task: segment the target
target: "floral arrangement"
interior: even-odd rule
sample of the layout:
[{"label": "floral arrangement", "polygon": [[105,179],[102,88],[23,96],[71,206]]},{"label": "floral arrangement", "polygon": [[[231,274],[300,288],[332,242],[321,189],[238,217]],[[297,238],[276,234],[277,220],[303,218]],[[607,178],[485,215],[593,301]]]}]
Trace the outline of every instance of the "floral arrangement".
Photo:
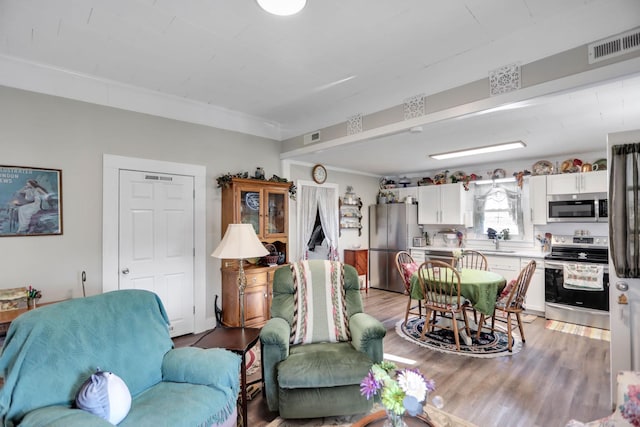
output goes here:
[{"label": "floral arrangement", "polygon": [[[385,361],[373,365],[371,369],[360,385],[361,392],[368,400],[379,394],[383,405],[387,412],[402,416],[406,411],[410,416],[415,416],[421,413],[429,393],[435,390],[435,384],[433,380],[425,378],[418,369],[404,369],[398,370],[394,363]],[[395,372],[395,378],[391,375]]]},{"label": "floral arrangement", "polygon": [[41,291],[34,288],[30,285],[29,286],[27,290],[27,298],[30,299],[38,299],[42,297],[42,295]]}]

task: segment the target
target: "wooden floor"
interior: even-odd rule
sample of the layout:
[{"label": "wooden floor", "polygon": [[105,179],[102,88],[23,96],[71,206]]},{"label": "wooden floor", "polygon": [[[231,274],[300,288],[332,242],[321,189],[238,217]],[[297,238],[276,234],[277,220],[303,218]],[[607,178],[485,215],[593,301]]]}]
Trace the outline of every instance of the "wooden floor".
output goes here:
[{"label": "wooden floor", "polygon": [[[436,381],[436,394],[444,398],[446,411],[473,422],[481,427],[563,427],[572,417],[585,422],[610,414],[609,355],[609,342],[544,329],[545,320],[541,318],[524,325],[526,342],[520,352],[512,356],[489,359],[482,359],[446,354],[413,345],[396,334],[394,325],[403,317],[407,297],[397,293],[371,289],[368,294],[362,293],[366,312],[380,320],[387,329],[384,345],[385,352],[418,361],[416,366],[427,376]],[[264,427],[278,415],[269,412],[260,393],[249,404],[248,427]],[[181,339],[183,344],[190,340]]]}]

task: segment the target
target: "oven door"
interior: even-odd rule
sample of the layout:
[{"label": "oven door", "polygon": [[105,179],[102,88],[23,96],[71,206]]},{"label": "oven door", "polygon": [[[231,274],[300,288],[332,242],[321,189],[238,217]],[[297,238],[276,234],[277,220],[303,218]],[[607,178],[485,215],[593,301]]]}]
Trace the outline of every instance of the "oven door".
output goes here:
[{"label": "oven door", "polygon": [[545,261],[545,302],[596,310],[609,311],[609,282],[608,265],[604,265],[603,286],[603,290],[579,289],[580,290],[564,288],[564,267],[565,263],[553,261]]}]

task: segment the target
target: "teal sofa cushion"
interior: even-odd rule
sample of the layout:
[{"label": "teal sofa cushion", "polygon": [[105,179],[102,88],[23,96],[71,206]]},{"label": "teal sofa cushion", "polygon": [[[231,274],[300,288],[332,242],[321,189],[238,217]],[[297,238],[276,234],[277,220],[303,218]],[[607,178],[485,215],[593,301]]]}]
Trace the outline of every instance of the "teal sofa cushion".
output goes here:
[{"label": "teal sofa cushion", "polygon": [[[129,418],[137,419],[139,411],[155,414],[159,419],[178,409],[178,405],[169,405],[152,391],[156,388],[169,390],[182,404],[176,416],[187,421],[200,416],[198,423],[174,425],[198,425],[202,423],[225,421],[234,410],[239,388],[240,357],[226,350],[190,348],[173,349],[173,343],[169,335],[167,315],[159,298],[153,293],[141,290],[121,290],[85,298],[75,299],[41,307],[23,314],[13,321],[8,331],[0,361],[0,376],[4,377],[5,384],[0,390],[0,417],[5,427],[14,426],[24,421],[41,417],[42,412],[55,411],[61,424],[89,416],[93,422],[76,424],[86,426],[101,425],[101,419],[89,413],[72,409],[75,396],[82,384],[97,368],[115,373],[126,383],[133,398],[131,412],[119,425],[127,425]],[[201,402],[206,402],[207,409],[198,409]],[[44,425],[37,422],[30,425]]]},{"label": "teal sofa cushion", "polygon": [[[218,400],[222,397],[223,392],[206,386],[193,384],[181,383],[161,382],[147,390],[135,399],[130,412],[118,426],[123,427],[158,426],[190,426],[211,425],[216,417],[212,410],[210,402]],[[20,427],[54,426],[69,427],[86,427],[113,426],[109,422],[87,412],[63,406],[49,406],[29,412],[20,423]]]}]

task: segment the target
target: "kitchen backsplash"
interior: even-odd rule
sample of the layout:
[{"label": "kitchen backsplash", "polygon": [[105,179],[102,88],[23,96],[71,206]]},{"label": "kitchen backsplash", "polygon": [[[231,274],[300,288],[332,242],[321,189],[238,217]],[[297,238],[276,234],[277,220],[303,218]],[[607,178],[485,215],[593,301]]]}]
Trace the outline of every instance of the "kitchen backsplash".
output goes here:
[{"label": "kitchen backsplash", "polygon": [[554,235],[574,235],[576,230],[586,230],[593,236],[608,236],[608,223],[556,223],[544,225],[534,227],[534,235],[540,234],[543,235],[548,231]]}]

